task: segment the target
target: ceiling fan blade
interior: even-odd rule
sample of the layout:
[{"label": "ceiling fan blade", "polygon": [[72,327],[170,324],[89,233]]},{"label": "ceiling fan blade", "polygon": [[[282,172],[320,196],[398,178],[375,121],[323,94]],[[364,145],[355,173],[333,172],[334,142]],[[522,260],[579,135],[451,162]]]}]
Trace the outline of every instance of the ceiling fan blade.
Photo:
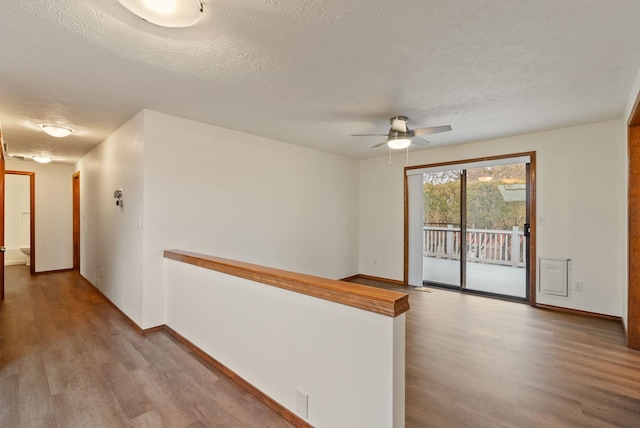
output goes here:
[{"label": "ceiling fan blade", "polygon": [[419,146],[425,146],[431,143],[431,142],[426,140],[419,137],[415,137],[415,136],[411,139],[411,143],[416,145]]},{"label": "ceiling fan blade", "polygon": [[416,129],[411,131],[411,133],[415,136],[427,135],[432,134],[443,132],[451,131],[452,129],[450,125],[446,125],[444,126],[440,126]]},{"label": "ceiling fan blade", "polygon": [[396,132],[403,133],[407,133],[407,118],[402,116],[398,116],[391,119],[391,130]]},{"label": "ceiling fan blade", "polygon": [[351,134],[351,136],[386,136],[389,134]]},{"label": "ceiling fan blade", "polygon": [[375,148],[379,147],[388,143],[388,140],[386,140],[373,146],[370,148]]}]

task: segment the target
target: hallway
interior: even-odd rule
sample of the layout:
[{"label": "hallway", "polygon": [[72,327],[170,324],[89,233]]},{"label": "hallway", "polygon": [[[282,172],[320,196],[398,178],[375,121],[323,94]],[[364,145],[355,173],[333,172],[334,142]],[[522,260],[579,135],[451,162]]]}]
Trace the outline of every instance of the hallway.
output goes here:
[{"label": "hallway", "polygon": [[0,308],[0,427],[113,427],[122,426],[145,427],[291,427],[289,423],[216,370],[205,365],[187,349],[162,331],[141,336],[88,284],[73,272],[29,276],[27,268],[23,265],[6,267],[6,297]]}]

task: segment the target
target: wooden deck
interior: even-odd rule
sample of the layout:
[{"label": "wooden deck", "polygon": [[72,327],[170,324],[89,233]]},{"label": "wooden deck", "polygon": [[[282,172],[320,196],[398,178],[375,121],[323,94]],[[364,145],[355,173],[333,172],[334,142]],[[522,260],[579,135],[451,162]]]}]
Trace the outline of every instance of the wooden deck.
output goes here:
[{"label": "wooden deck", "polygon": [[[517,268],[506,266],[478,263],[467,263],[467,275],[466,288],[474,290],[487,292],[522,298],[526,298],[526,273],[524,268]],[[423,270],[423,280],[448,285],[460,285],[460,262],[456,260],[441,259],[429,257],[424,257]]]}]

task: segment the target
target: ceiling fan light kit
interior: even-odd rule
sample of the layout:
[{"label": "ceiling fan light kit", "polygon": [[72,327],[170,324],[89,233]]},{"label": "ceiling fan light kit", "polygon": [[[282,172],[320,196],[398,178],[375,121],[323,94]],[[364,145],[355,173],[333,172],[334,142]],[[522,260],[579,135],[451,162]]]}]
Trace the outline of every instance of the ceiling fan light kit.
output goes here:
[{"label": "ceiling fan light kit", "polygon": [[189,27],[197,23],[201,18],[203,11],[202,3],[198,0],[119,0],[120,3],[127,9],[144,20],[159,26],[175,28]]},{"label": "ceiling fan light kit", "polygon": [[412,130],[408,128],[407,123],[409,119],[405,116],[395,116],[390,119],[391,127],[388,134],[352,134],[352,136],[387,136],[386,140],[371,147],[376,148],[381,146],[387,144],[390,149],[403,149],[408,147],[412,144],[424,146],[430,143],[419,136],[423,135],[428,135],[452,130],[451,126],[447,125],[434,127],[423,128]]},{"label": "ceiling fan light kit", "polygon": [[410,138],[394,137],[389,139],[387,143],[390,148],[393,149],[404,149],[408,147],[411,143],[411,142]]},{"label": "ceiling fan light kit", "polygon": [[51,136],[58,138],[62,138],[70,135],[73,131],[73,129],[64,126],[47,124],[40,125],[44,131]]}]

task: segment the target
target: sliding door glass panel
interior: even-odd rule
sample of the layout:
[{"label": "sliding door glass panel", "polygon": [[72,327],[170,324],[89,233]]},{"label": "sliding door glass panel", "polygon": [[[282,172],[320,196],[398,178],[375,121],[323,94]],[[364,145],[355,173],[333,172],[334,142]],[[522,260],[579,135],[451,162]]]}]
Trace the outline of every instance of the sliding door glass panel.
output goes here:
[{"label": "sliding door glass panel", "polygon": [[514,164],[466,169],[466,250],[465,288],[473,290],[526,299],[526,239],[524,235],[524,225],[526,221],[526,163]]},{"label": "sliding door glass panel", "polygon": [[424,240],[423,265],[423,280],[428,283],[433,283],[453,287],[461,287],[460,250],[464,244],[461,238],[460,224],[461,212],[461,170],[455,170],[445,171],[431,172],[423,174],[424,192],[424,219],[423,236]]}]

